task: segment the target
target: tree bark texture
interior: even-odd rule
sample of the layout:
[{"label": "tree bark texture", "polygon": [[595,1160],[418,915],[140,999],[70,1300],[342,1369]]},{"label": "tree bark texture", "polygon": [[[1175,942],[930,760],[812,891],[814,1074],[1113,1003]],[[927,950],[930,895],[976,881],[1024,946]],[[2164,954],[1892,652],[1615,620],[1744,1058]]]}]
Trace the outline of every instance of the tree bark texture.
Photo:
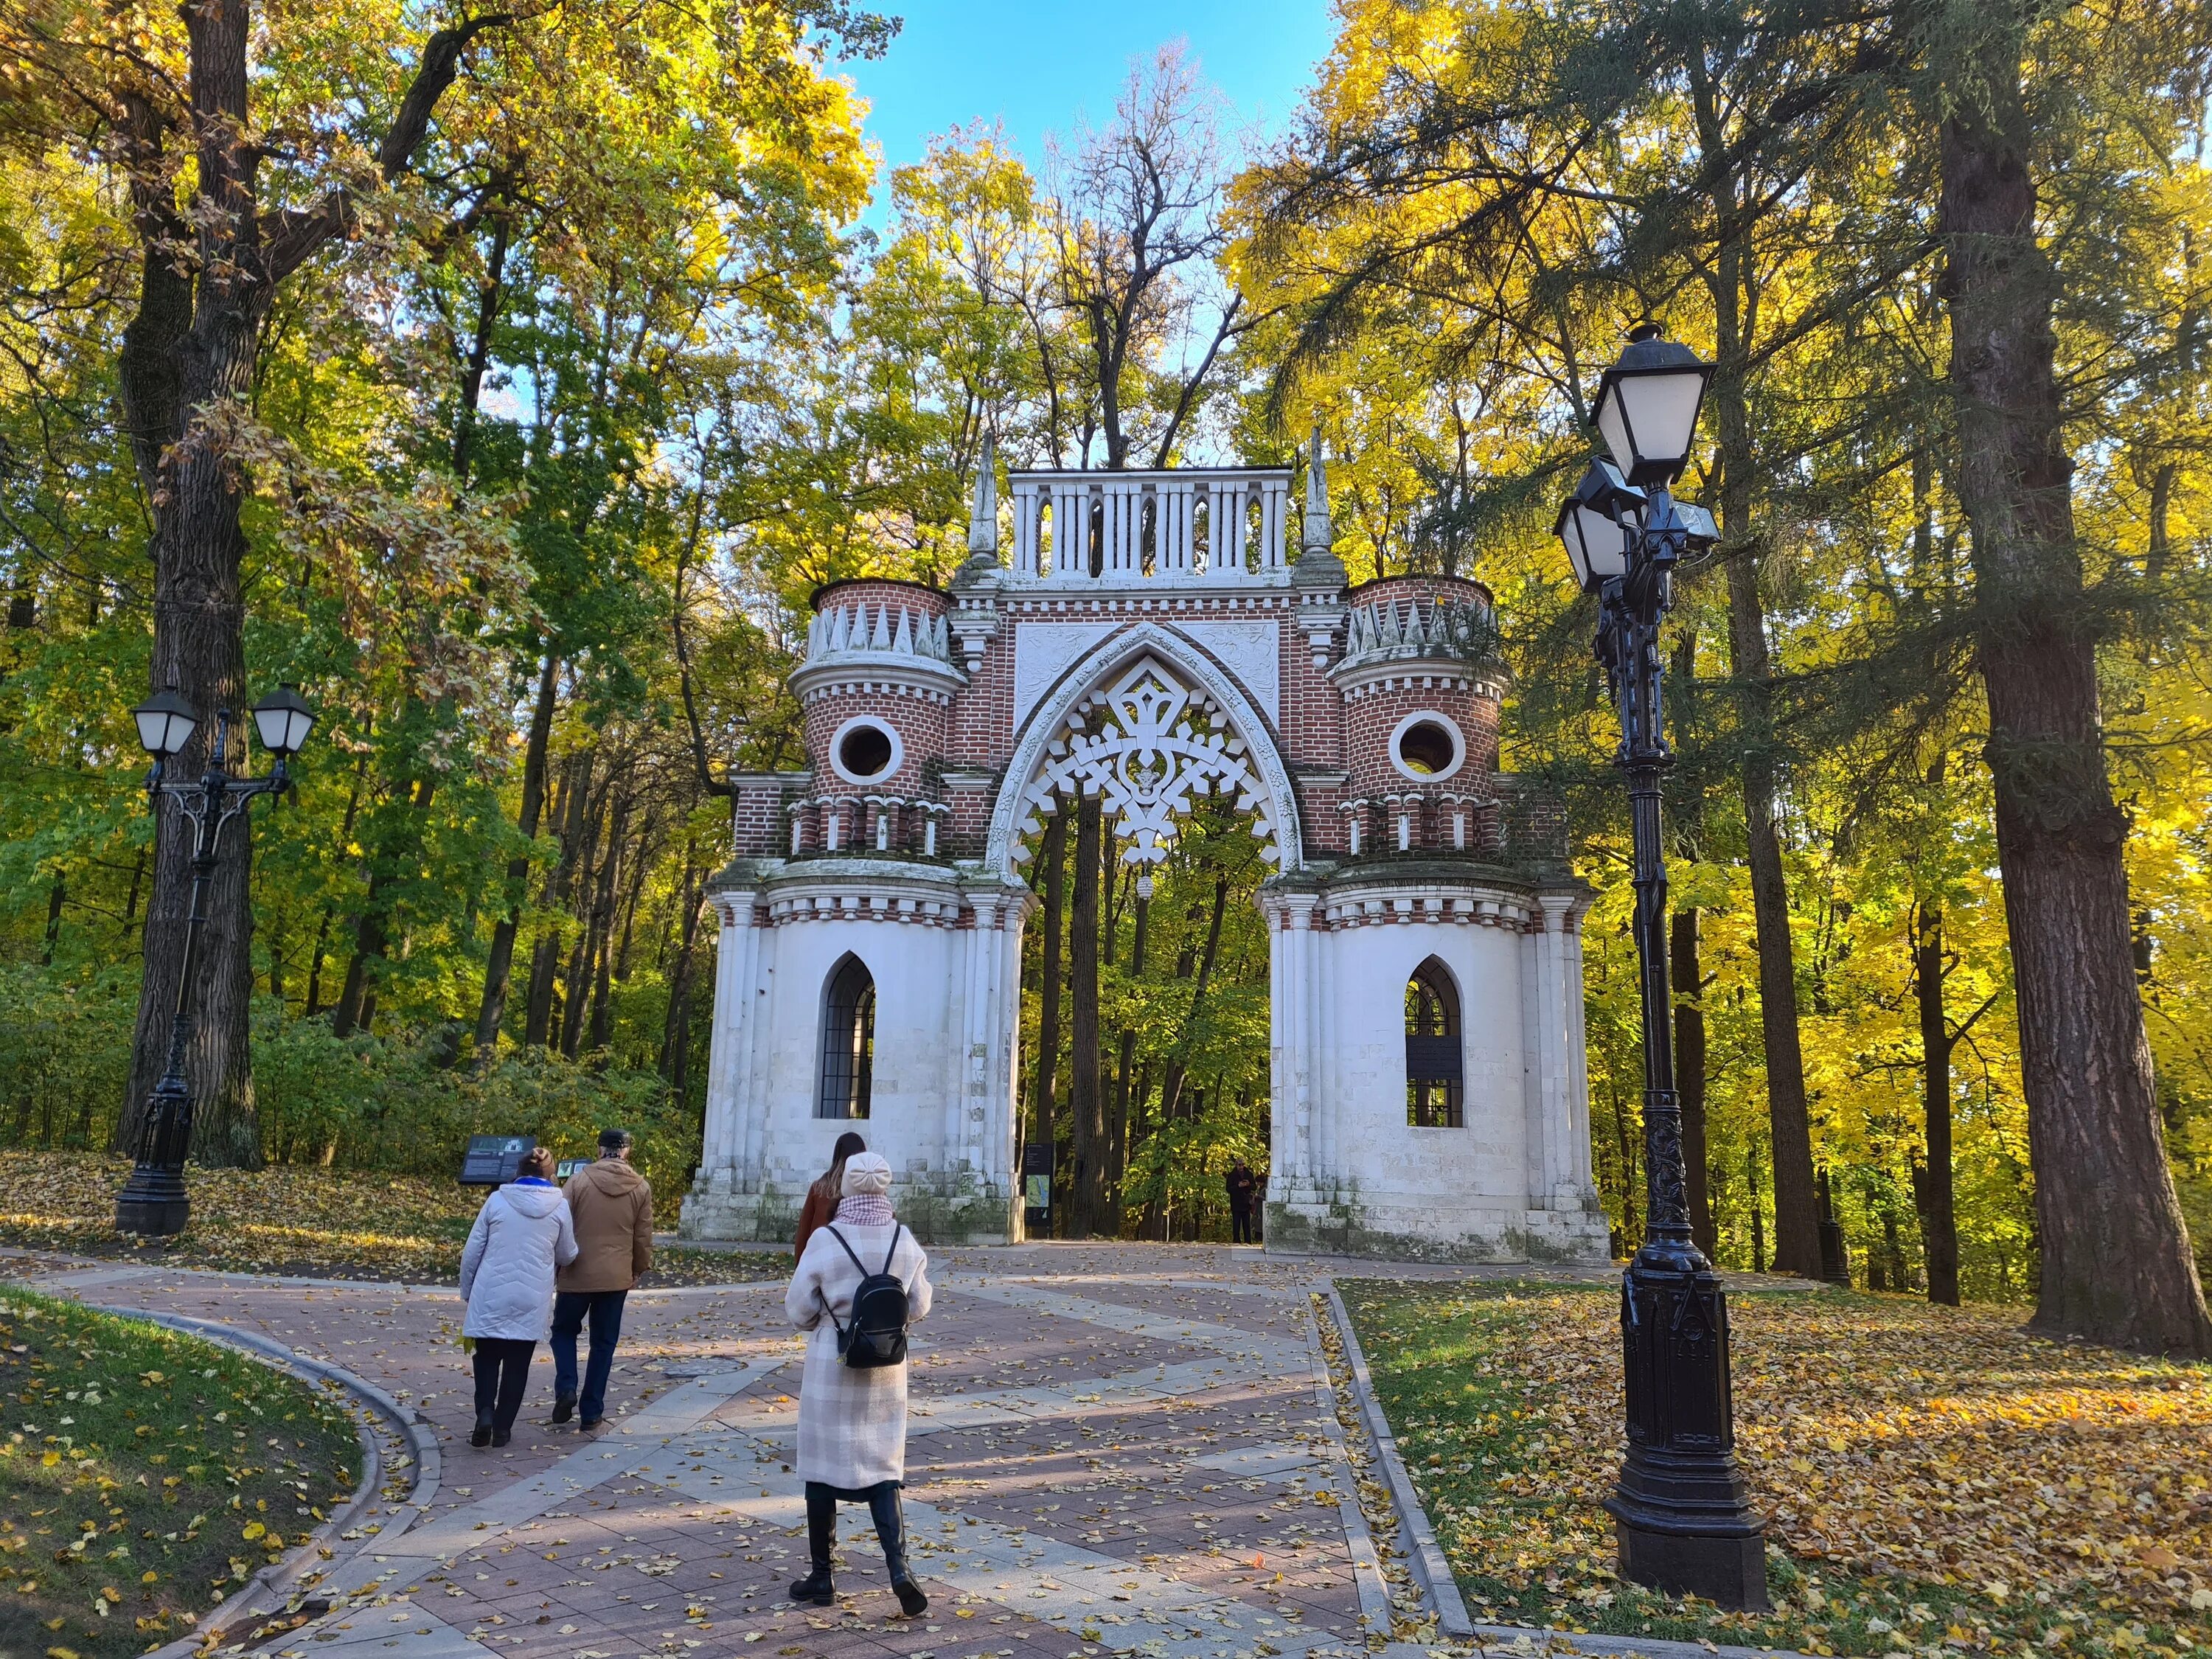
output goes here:
[{"label": "tree bark texture", "polygon": [[[1716,245],[1705,282],[1713,302],[1717,365],[1710,393],[1719,442],[1721,525],[1732,554],[1726,564],[1733,675],[1739,689],[1744,758],[1741,775],[1759,971],[1763,1042],[1773,1149],[1777,1268],[1817,1279],[1821,1260],[1786,878],[1773,814],[1778,781],[1773,756],[1771,658],[1758,580],[1763,538],[1753,525],[1753,483],[1759,474],[1747,387],[1749,361],[1745,316],[1758,297],[1759,270],[1751,241],[1756,223],[1740,173],[1724,168],[1713,177],[1709,191],[1716,216]],[[1714,155],[1730,153],[1717,89],[1699,66],[1693,66],[1692,102],[1701,141]]]},{"label": "tree bark texture", "polygon": [[[488,1064],[495,1053],[510,986],[514,950],[525,902],[531,860],[526,848],[510,860],[506,872],[508,907],[495,925],[488,959],[475,1039],[478,1064]],[[532,842],[538,835],[545,793],[545,775],[550,734],[557,697],[559,664],[556,654],[549,648],[541,673],[526,747],[517,827],[523,842]]]},{"label": "tree bark texture", "polygon": [[1079,1237],[1096,1237],[1102,1223],[1104,1139],[1098,1018],[1099,975],[1101,804],[1097,795],[1085,792],[1078,797],[1074,886],[1070,945],[1072,1200],[1068,1234]]},{"label": "tree bark texture", "polygon": [[1039,1006],[1039,1055],[1036,1081],[1033,1133],[1043,1145],[1057,1149],[1056,1095],[1062,1012],[1061,990],[1067,815],[1064,806],[1054,811],[1042,833],[1041,852],[1043,881]]},{"label": "tree bark texture", "polygon": [[1670,926],[1669,964],[1674,1001],[1674,1034],[1676,1087],[1680,1112],[1689,1218],[1694,1242],[1711,1261],[1717,1248],[1709,1186],[1706,1110],[1707,1040],[1703,1006],[1698,908],[1689,907],[1673,911]]},{"label": "tree bark texture", "polygon": [[[1746,755],[1741,767],[1748,866],[1751,877],[1771,1144],[1775,1212],[1774,1268],[1817,1279],[1821,1271],[1814,1164],[1799,1019],[1788,886],[1773,811],[1778,780],[1770,749],[1771,662],[1766,642],[1765,611],[1757,586],[1757,553],[1747,547],[1727,566],[1733,669],[1743,696]],[[1740,535],[1741,517],[1728,525],[1731,540]],[[1724,432],[1729,398],[1722,398]],[[1724,512],[1731,491],[1723,485]]]},{"label": "tree bark texture", "polygon": [[1922,1232],[1928,1299],[1955,1307],[1960,1302],[1958,1243],[1955,1218],[1953,1141],[1951,1059],[1954,1040],[1943,1005],[1945,975],[1942,909],[1938,902],[1924,902],[1917,917],[1913,951],[1914,984],[1922,1042],[1924,1119],[1924,1162],[1912,1171],[1915,1200]]},{"label": "tree bark texture", "polygon": [[[262,149],[249,106],[250,0],[198,0],[185,9],[188,64],[185,106],[167,112],[135,90],[118,97],[114,133],[128,173],[142,282],[139,306],[125,333],[118,365],[126,433],[154,518],[154,633],[151,688],[173,686],[207,717],[171,770],[175,778],[197,776],[208,755],[217,709],[244,716],[241,487],[222,429],[229,410],[251,405],[260,328],[277,286],[352,222],[353,193],[341,186],[309,207],[263,214],[257,191]],[[205,1165],[255,1165],[262,1156],[251,1079],[248,1016],[251,989],[250,822],[233,822],[219,846],[201,939],[203,969],[185,1004],[195,1024],[185,1066],[195,1113],[191,1156]],[[190,823],[165,810],[157,830],[153,883],[142,940],[143,970],[127,1095],[117,1120],[117,1150],[135,1150],[147,1096],[164,1062],[180,972],[191,877]],[[407,171],[471,39],[509,20],[490,14],[434,34],[377,153],[386,183]],[[196,166],[190,213],[178,211],[164,150],[188,120]]]},{"label": "tree bark texture", "polygon": [[1996,828],[2013,963],[2041,1258],[2036,1328],[2050,1334],[2178,1356],[2212,1355],[2212,1329],[2167,1164],[2134,962],[2124,848],[2126,818],[2113,799],[2103,748],[2096,660],[2074,526],[2052,322],[2059,278],[2038,240],[2031,125],[2020,80],[2024,24],[2007,9],[1987,9],[1950,67],[1955,91],[1942,126],[1940,221],[1952,337],[1951,380],[1960,439],[1956,490],[1971,532],[1979,661],[1988,705]]}]

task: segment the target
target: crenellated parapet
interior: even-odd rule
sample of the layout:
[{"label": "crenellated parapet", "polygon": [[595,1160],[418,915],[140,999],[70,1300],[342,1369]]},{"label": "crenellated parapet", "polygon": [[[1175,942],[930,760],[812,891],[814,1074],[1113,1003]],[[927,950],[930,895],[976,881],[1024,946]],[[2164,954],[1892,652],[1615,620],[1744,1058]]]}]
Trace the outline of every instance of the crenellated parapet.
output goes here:
[{"label": "crenellated parapet", "polygon": [[804,703],[832,686],[879,684],[908,689],[946,702],[967,683],[967,674],[955,663],[948,619],[949,597],[935,589],[880,578],[836,583],[816,592],[816,613],[809,622],[805,657],[792,676],[791,685]]},{"label": "crenellated parapet", "polygon": [[1428,665],[1443,672],[1479,678],[1487,685],[1502,687],[1504,673],[1492,596],[1480,584],[1452,577],[1391,577],[1352,589],[1347,598],[1346,641],[1344,653],[1331,669],[1330,678],[1349,696],[1377,678],[1393,678]]}]

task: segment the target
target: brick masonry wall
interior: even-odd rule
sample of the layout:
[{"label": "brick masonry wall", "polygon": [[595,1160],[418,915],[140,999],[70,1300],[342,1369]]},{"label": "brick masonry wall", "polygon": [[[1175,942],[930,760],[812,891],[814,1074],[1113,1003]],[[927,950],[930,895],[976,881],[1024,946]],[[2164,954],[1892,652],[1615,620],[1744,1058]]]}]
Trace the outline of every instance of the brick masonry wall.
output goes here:
[{"label": "brick masonry wall", "polygon": [[[862,678],[825,684],[809,696],[803,724],[812,780],[741,792],[736,805],[739,852],[760,855],[788,851],[788,803],[804,795],[846,800],[840,849],[872,845],[872,812],[859,799],[872,793],[939,802],[949,810],[938,819],[938,856],[971,859],[983,854],[998,787],[1015,748],[1015,665],[1018,635],[1024,622],[1139,623],[1271,617],[1278,624],[1279,696],[1272,738],[1288,763],[1301,805],[1303,840],[1308,856],[1343,859],[1350,849],[1349,800],[1366,799],[1362,854],[1395,850],[1395,812],[1382,798],[1415,794],[1414,850],[1453,848],[1453,811],[1469,813],[1466,851],[1479,855],[1522,848],[1547,854],[1565,829],[1517,794],[1518,817],[1443,802],[1441,795],[1486,796],[1495,792],[1500,708],[1492,688],[1443,659],[1412,662],[1401,672],[1358,677],[1346,692],[1328,676],[1346,647],[1346,615],[1355,605],[1439,599],[1488,609],[1491,596],[1480,584],[1431,576],[1370,581],[1346,594],[1324,666],[1316,667],[1298,593],[1281,587],[1226,593],[1001,589],[989,597],[997,624],[964,688],[952,694]],[[1405,715],[1425,709],[1446,714],[1461,730],[1467,758],[1450,780],[1417,781],[1397,770],[1389,757],[1390,734]],[[828,763],[836,732],[860,714],[878,718],[898,732],[904,754],[895,773],[863,787],[846,783]],[[817,594],[819,609],[890,605],[933,616],[969,611],[953,595],[902,581],[870,579],[836,584]],[[913,810],[899,814],[891,844],[919,849],[923,817]],[[806,811],[805,851],[823,851],[823,812]],[[966,667],[956,627],[953,656]]]}]

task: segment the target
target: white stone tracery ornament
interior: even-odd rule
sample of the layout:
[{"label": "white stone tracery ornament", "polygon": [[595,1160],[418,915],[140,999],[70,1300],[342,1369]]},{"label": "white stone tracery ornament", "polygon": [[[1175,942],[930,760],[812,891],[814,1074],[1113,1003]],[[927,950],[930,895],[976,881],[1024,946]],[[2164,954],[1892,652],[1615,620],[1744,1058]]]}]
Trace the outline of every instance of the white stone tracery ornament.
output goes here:
[{"label": "white stone tracery ornament", "polygon": [[[1194,793],[1234,794],[1239,810],[1255,811],[1262,857],[1272,863],[1280,857],[1262,788],[1252,773],[1247,745],[1215,700],[1188,686],[1154,657],[1139,660],[1114,686],[1079,701],[1047,749],[1045,762],[1024,796],[1024,838],[1039,828],[1041,816],[1054,811],[1056,794],[1080,790],[1101,797],[1102,811],[1127,842],[1121,860],[1138,866],[1137,895],[1149,897],[1152,884],[1150,869],[1165,861]],[[1016,860],[1025,862],[1031,854],[1025,842],[1015,849]]]}]

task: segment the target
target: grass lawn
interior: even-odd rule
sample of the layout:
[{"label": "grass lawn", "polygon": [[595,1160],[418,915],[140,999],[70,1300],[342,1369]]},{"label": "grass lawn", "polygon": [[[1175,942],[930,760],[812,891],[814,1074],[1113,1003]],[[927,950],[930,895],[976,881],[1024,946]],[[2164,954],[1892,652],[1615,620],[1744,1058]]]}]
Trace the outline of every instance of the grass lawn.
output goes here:
[{"label": "grass lawn", "polygon": [[[130,1162],[83,1152],[0,1152],[0,1244],[108,1257],[173,1259],[180,1266],[221,1270],[419,1283],[450,1281],[485,1191],[422,1179],[273,1165],[258,1171],[189,1170],[193,1218],[185,1235],[173,1243],[148,1244],[118,1234],[113,1228],[114,1197],[131,1171]],[[789,1276],[788,1254],[662,1249],[645,1283],[649,1285],[737,1282]]]},{"label": "grass lawn", "polygon": [[9,1419],[0,1452],[0,1654],[13,1659],[119,1659],[172,1640],[289,1547],[306,1542],[313,1526],[349,1496],[360,1475],[357,1436],[336,1391],[319,1389],[210,1343],[15,1288],[0,1289],[0,1403]]},{"label": "grass lawn", "polygon": [[1616,1474],[1622,1437],[1617,1290],[1530,1284],[1445,1285],[1340,1280],[1401,1448],[1476,1620],[1799,1649],[1816,1654],[2148,1656],[2212,1652],[2212,1370],[2032,1339],[2014,1309],[1942,1310],[1909,1297],[1780,1290],[1731,1295],[1738,1451],[1769,1532],[1773,1614],[1758,1617],[1652,1595],[1615,1580],[1611,1522],[1600,1507]]}]

